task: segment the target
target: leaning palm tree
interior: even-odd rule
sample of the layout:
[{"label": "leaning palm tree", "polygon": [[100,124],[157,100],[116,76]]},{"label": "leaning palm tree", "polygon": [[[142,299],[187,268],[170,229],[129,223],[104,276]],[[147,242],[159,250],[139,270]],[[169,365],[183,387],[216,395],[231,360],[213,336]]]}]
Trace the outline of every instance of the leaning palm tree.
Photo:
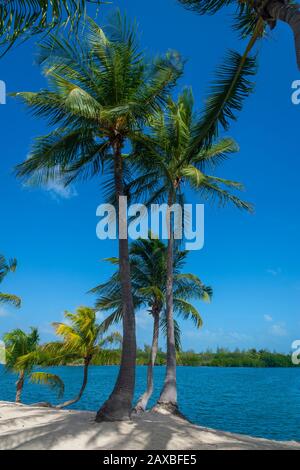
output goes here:
[{"label": "leaning palm tree", "polygon": [[64,385],[61,379],[56,375],[44,372],[33,372],[33,365],[32,361],[28,362],[25,358],[29,355],[39,355],[39,336],[37,328],[31,328],[31,332],[28,334],[18,328],[4,335],[3,339],[5,346],[6,363],[5,361],[6,369],[18,374],[18,379],[16,383],[16,403],[21,402],[21,397],[25,380],[27,376],[31,383],[43,384],[48,386],[52,389],[56,389],[58,392],[58,396],[62,396],[64,392]]},{"label": "leaning palm tree", "polygon": [[[16,259],[6,260],[4,256],[0,254],[0,283],[3,283],[2,282],[9,272],[15,272],[17,265],[17,261]],[[21,304],[21,300],[18,296],[10,294],[0,292],[0,303],[8,303],[12,304],[18,308],[19,308]]]},{"label": "leaning palm tree", "polygon": [[[166,272],[167,246],[158,239],[143,239],[132,242],[130,249],[130,260],[134,303],[136,309],[146,307],[153,320],[153,328],[152,343],[147,373],[147,388],[138,401],[135,407],[136,412],[144,412],[154,390],[153,370],[155,363],[158,349],[159,333],[160,327],[166,332],[166,318],[165,314],[167,273]],[[190,299],[209,301],[212,296],[212,289],[204,285],[198,277],[192,274],[181,272],[187,256],[187,252],[177,250],[174,254],[174,313],[186,319],[191,319],[197,328],[202,327],[202,319],[197,309],[190,303]],[[120,321],[122,315],[120,289],[120,279],[117,271],[107,282],[94,288],[90,291],[98,296],[95,307],[105,311],[112,311],[103,324],[107,329],[114,323]],[[180,329],[178,324],[175,320],[175,327],[177,350],[180,346]],[[108,260],[114,265],[118,264],[118,258],[112,258]]]},{"label": "leaning palm tree", "polygon": [[[55,37],[50,37],[41,49],[41,61],[44,65],[44,71],[49,83],[49,88],[36,93],[20,93],[16,94],[31,108],[36,115],[46,117],[55,128],[51,133],[36,140],[28,159],[18,167],[17,172],[20,177],[33,178],[42,184],[56,177],[63,178],[66,184],[81,178],[85,179],[105,172],[108,177],[107,185],[113,186],[115,204],[119,207],[119,200],[124,194],[124,180],[126,176],[126,158],[123,153],[125,143],[134,141],[135,136],[148,121],[149,116],[160,109],[183,70],[177,55],[173,53],[149,63],[138,49],[135,27],[129,27],[118,12],[107,29],[107,34],[94,22],[90,19],[88,31],[83,31],[81,41],[75,43]],[[120,370],[113,392],[98,412],[96,420],[113,420],[128,419],[132,406],[135,378],[136,343],[135,332],[135,318],[132,298],[126,222],[122,224],[124,233],[119,239],[120,276],[122,280],[123,326],[123,344]]]},{"label": "leaning palm tree", "polygon": [[96,310],[86,307],[79,307],[75,313],[65,312],[64,316],[68,323],[52,323],[55,329],[55,333],[63,339],[64,341],[46,345],[44,349],[47,352],[53,357],[53,362],[76,360],[82,360],[84,365],[83,374],[83,381],[79,392],[76,397],[56,406],[60,409],[75,404],[80,400],[85,390],[88,380],[88,369],[93,359],[100,355],[102,350],[106,345],[115,343],[122,344],[122,338],[120,334],[116,332],[104,338],[104,329],[102,325],[97,323]]},{"label": "leaning palm tree", "polygon": [[[228,123],[226,116],[222,111],[216,112],[220,105],[220,89],[215,87],[209,98],[205,113],[199,118],[193,111],[193,97],[190,89],[185,89],[176,103],[170,99],[166,112],[161,112],[152,118],[150,135],[141,137],[133,152],[133,158],[137,160],[143,171],[129,186],[128,190],[133,192],[138,197],[146,196],[148,204],[156,202],[165,202],[167,206],[167,217],[168,237],[167,260],[166,301],[167,333],[167,371],[164,385],[156,408],[163,407],[177,412],[176,357],[174,322],[174,223],[171,212],[175,203],[183,204],[184,195],[183,188],[188,185],[206,200],[219,199],[221,204],[231,203],[239,209],[251,210],[251,205],[237,197],[232,191],[241,190],[243,186],[239,183],[204,173],[205,168],[216,165],[238,149],[235,142],[227,138],[210,143],[217,131],[217,120],[227,127]],[[227,84],[224,78],[221,85],[226,88]],[[232,115],[227,106],[227,116]]]},{"label": "leaning palm tree", "polygon": [[299,5],[292,0],[179,0],[185,7],[193,10],[202,15],[207,14],[213,14],[217,12],[225,6],[232,6],[236,8],[234,28],[240,32],[242,39],[250,35],[251,39],[247,47],[245,55],[247,55],[253,47],[258,39],[264,36],[268,26],[271,30],[275,28],[278,20],[288,24],[292,31],[294,36],[297,62],[298,67],[300,70],[300,14]]},{"label": "leaning palm tree", "polygon": [[65,27],[70,24],[71,29],[76,29],[79,23],[80,18],[86,14],[86,8],[88,3],[99,4],[103,2],[96,0],[2,0],[0,3],[0,50],[3,56],[18,39],[23,40],[38,34],[47,34],[55,28],[61,26]]}]

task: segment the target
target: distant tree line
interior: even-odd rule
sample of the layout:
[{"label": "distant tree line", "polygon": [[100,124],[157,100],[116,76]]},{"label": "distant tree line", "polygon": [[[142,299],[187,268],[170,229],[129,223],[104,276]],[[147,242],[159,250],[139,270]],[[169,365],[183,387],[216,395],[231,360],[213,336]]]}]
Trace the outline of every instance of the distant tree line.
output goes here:
[{"label": "distant tree line", "polygon": [[[215,352],[208,350],[205,352],[197,353],[192,350],[177,352],[177,359],[178,365],[185,366],[199,366],[222,367],[297,367],[291,362],[291,355],[274,352],[269,351],[265,349],[258,350],[254,349],[242,350],[237,349],[233,351],[223,348],[218,348]],[[120,365],[121,350],[103,350],[93,363],[95,365]],[[137,365],[148,365],[150,346],[145,345],[143,349],[137,349]],[[161,366],[166,364],[166,353],[159,348],[156,359],[156,365]]]}]

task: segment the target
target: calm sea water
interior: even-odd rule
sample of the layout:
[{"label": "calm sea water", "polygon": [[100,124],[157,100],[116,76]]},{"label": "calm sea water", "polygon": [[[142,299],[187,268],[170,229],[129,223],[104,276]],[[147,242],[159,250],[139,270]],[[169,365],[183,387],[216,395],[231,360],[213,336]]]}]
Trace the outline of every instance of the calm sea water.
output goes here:
[{"label": "calm sea water", "polygon": [[[200,425],[228,431],[281,440],[300,440],[300,369],[290,369],[276,368],[268,369],[234,368],[178,367],[178,380],[179,402],[182,412],[193,422]],[[82,409],[95,411],[108,396],[115,382],[118,368],[113,366],[105,367],[95,367],[90,367],[89,383],[84,396],[80,402],[72,407],[76,409]],[[48,369],[60,376],[65,382],[65,399],[71,398],[78,393],[82,377],[82,367],[59,367]],[[24,389],[23,402],[27,404],[42,401],[49,401],[56,403],[55,394],[43,386],[32,385],[27,383]],[[14,401],[16,376],[5,372],[4,368],[0,365],[0,400]],[[146,367],[137,367],[137,396],[144,390],[146,379]],[[155,367],[156,392],[151,402],[153,403],[162,384],[165,371],[165,367]]]}]

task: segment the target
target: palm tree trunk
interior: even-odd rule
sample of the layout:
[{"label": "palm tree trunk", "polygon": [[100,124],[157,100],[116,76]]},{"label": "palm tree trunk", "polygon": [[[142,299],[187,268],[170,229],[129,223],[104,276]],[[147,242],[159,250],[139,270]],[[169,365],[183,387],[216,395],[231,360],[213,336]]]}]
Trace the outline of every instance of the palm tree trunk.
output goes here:
[{"label": "palm tree trunk", "polygon": [[[128,237],[122,239],[119,235],[119,246],[120,274],[122,294],[123,314],[123,343],[121,361],[118,377],[112,393],[108,399],[99,410],[96,417],[96,422],[107,421],[116,421],[130,419],[135,383],[136,349],[135,315],[132,295],[130,271],[129,256]],[[119,207],[119,198],[124,195],[123,180],[123,167],[121,151],[123,143],[121,139],[116,137],[113,145],[114,151],[114,170],[117,204]],[[125,214],[120,214],[119,227],[122,220],[124,222]]]},{"label": "palm tree trunk", "polygon": [[173,307],[173,250],[174,238],[173,223],[171,219],[170,210],[173,200],[172,196],[170,193],[168,203],[168,220],[169,236],[167,254],[167,272],[166,295],[166,306],[167,328],[167,358],[166,375],[163,389],[154,410],[157,410],[161,407],[173,412],[177,412],[177,395],[176,372],[176,351],[175,340]]},{"label": "palm tree trunk", "polygon": [[294,35],[297,63],[299,70],[300,68],[300,13],[298,5],[288,4],[278,0],[272,0],[268,2],[265,8],[270,17],[275,20],[280,20],[288,24],[292,30]]},{"label": "palm tree trunk", "polygon": [[159,320],[160,316],[159,312],[158,312],[153,309],[152,314],[154,318],[152,344],[150,358],[147,371],[147,388],[145,392],[139,399],[134,409],[136,413],[140,413],[145,411],[150,398],[152,395],[154,387],[153,373],[153,369],[155,364],[158,348],[159,328]]},{"label": "palm tree trunk", "polygon": [[16,383],[16,388],[17,386],[16,393],[16,397],[15,401],[16,403],[20,403],[21,401],[21,396],[23,388],[24,383],[25,375],[24,371],[21,371],[19,375],[19,377]]},{"label": "palm tree trunk", "polygon": [[79,393],[76,398],[72,399],[61,404],[56,406],[55,408],[60,409],[69,406],[78,402],[81,398],[83,394],[87,384],[88,380],[88,369],[92,358],[90,356],[84,359],[84,367],[83,382],[80,390]]}]

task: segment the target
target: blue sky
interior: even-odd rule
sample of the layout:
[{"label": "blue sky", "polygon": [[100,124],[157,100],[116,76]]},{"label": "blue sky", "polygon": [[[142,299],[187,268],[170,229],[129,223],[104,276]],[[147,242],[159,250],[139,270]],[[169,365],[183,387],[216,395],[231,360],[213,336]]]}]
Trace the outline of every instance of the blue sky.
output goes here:
[{"label": "blue sky", "polygon": [[[243,182],[247,188],[243,198],[255,203],[255,215],[243,214],[232,208],[219,209],[206,206],[205,248],[190,254],[186,270],[197,274],[206,283],[214,288],[214,299],[210,305],[198,304],[205,326],[199,332],[188,322],[182,323],[184,348],[198,351],[219,346],[234,348],[255,347],[289,351],[292,341],[300,337],[299,211],[300,207],[298,142],[300,107],[291,103],[291,83],[300,77],[295,64],[293,39],[287,27],[279,25],[259,47],[259,69],[255,94],[248,99],[238,120],[231,128],[229,135],[238,141],[241,151],[217,171],[219,175]],[[96,239],[96,207],[102,202],[100,178],[67,190],[57,185],[42,189],[25,189],[12,173],[14,165],[26,159],[33,138],[47,130],[44,122],[32,117],[21,104],[10,98],[5,106],[0,106],[1,137],[0,144],[0,200],[1,214],[0,251],[9,257],[17,257],[19,264],[17,272],[6,279],[0,288],[5,292],[15,292],[23,298],[23,308],[19,311],[4,306],[0,306],[0,335],[12,328],[39,325],[43,341],[53,339],[50,322],[61,320],[64,309],[72,310],[81,304],[93,305],[93,297],[85,293],[106,278],[111,271],[101,259],[116,254],[116,243]],[[201,17],[186,11],[173,0],[115,0],[112,5],[104,6],[98,16],[100,24],[105,24],[105,14],[117,6],[126,11],[129,18],[136,18],[140,26],[142,48],[152,56],[176,48],[187,60],[185,73],[177,92],[185,85],[192,86],[197,108],[201,110],[210,79],[228,48],[242,50],[243,45],[231,30],[230,13],[228,9],[214,16]],[[35,40],[18,47],[0,62],[0,79],[6,82],[8,91],[35,91],[46,85],[38,67],[34,64]],[[141,311],[137,316],[139,346],[150,342],[151,322],[150,316]]]}]

